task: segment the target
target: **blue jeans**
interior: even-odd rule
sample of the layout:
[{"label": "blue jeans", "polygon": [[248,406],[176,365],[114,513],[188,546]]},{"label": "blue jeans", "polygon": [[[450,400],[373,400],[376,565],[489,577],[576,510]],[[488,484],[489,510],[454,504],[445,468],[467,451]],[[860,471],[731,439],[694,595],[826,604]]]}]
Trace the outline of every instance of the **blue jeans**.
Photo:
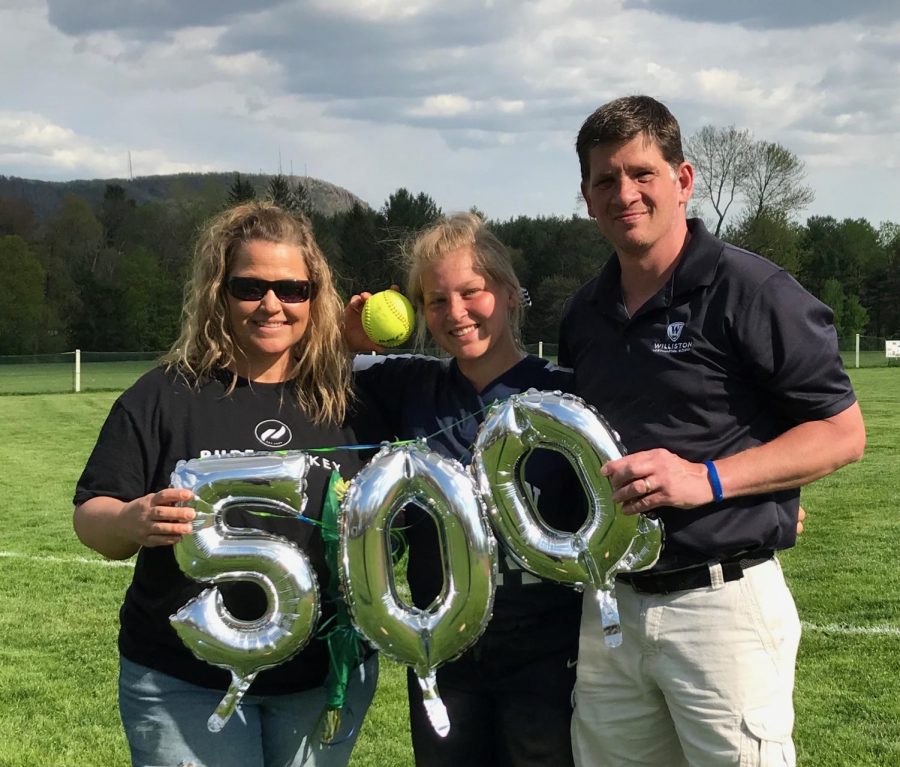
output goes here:
[{"label": "blue jeans", "polygon": [[377,655],[373,654],[351,674],[340,734],[333,745],[323,746],[315,736],[326,699],[324,686],[295,694],[264,696],[246,695],[237,710],[220,733],[209,732],[206,723],[223,696],[223,692],[200,687],[121,658],[120,663],[119,696],[120,711],[135,767],[343,767],[347,765],[364,717],[374,695],[378,674]]}]

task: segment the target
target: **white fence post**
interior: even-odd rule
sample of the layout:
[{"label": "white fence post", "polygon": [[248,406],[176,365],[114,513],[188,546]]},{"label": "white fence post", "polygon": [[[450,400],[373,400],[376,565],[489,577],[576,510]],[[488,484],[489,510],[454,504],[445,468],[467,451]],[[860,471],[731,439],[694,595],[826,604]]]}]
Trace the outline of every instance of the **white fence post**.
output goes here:
[{"label": "white fence post", "polygon": [[76,348],[75,353],[74,385],[74,390],[77,394],[81,389],[81,350]]},{"label": "white fence post", "polygon": [[539,341],[538,344],[538,357],[543,358],[543,341]]},{"label": "white fence post", "polygon": [[855,337],[855,355],[856,369],[860,368],[860,335],[858,332]]}]

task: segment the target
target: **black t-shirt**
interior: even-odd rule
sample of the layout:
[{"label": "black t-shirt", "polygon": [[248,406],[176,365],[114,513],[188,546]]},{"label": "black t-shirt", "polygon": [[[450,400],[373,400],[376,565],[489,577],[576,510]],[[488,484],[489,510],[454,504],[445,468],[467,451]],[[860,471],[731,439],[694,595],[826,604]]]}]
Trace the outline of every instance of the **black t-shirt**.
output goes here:
[{"label": "black t-shirt", "polygon": [[[468,465],[472,458],[471,450],[488,405],[531,388],[546,391],[570,391],[572,375],[535,356],[526,357],[479,392],[459,370],[456,361],[419,356],[393,356],[357,356],[354,366],[357,385],[365,392],[395,437],[402,439],[426,438],[430,449]],[[498,584],[488,633],[519,630],[546,622],[560,623],[560,639],[576,635],[582,597],[571,587],[543,581],[522,570],[501,550]],[[526,462],[525,479],[537,495],[539,513],[550,526],[574,532],[585,518],[585,501],[574,473],[566,459],[552,451],[537,451]],[[425,512],[415,507],[406,509],[404,524],[409,546],[408,578],[414,603],[424,609],[440,591],[443,581],[436,532]],[[564,626],[574,627],[574,632],[567,632]]]},{"label": "black t-shirt", "polygon": [[[224,370],[195,389],[180,375],[158,368],[146,374],[115,402],[77,486],[74,501],[77,505],[100,495],[127,501],[170,486],[171,473],[179,460],[208,456],[239,455],[248,452],[353,445],[356,440],[350,427],[314,426],[296,404],[289,384],[259,384],[239,378],[233,393],[225,395],[232,375]],[[132,582],[120,611],[119,651],[128,659],[201,686],[226,690],[231,677],[228,672],[196,658],[183,644],[169,623],[169,617],[206,587],[181,573],[170,546],[139,549]],[[322,685],[329,667],[326,643],[314,637],[302,651],[276,668],[261,672],[249,690],[255,694],[289,693]],[[318,520],[333,468],[348,480],[360,467],[360,456],[352,451],[342,450],[311,455],[304,515]],[[308,555],[323,587],[328,577],[319,527],[292,519],[254,516],[240,523],[274,532],[294,542]],[[239,583],[221,586],[228,608],[245,619],[263,614],[264,597],[258,588]],[[332,611],[323,597],[321,625]]]},{"label": "black t-shirt", "polygon": [[[689,220],[691,238],[670,280],[630,318],[621,298],[619,259],[612,258],[597,277],[586,284],[569,302],[561,323],[559,363],[575,370],[574,392],[596,407],[618,433],[625,448],[632,453],[661,446],[690,461],[716,460],[767,442],[799,423],[833,416],[853,404],[855,396],[839,357],[831,310],[804,290],[785,270],[759,256],[726,244],[709,234],[700,220]],[[658,513],[665,526],[665,547],[656,569],[663,570],[760,549],[784,549],[795,543],[799,488],[780,492],[734,498],[688,510],[663,509]]]}]

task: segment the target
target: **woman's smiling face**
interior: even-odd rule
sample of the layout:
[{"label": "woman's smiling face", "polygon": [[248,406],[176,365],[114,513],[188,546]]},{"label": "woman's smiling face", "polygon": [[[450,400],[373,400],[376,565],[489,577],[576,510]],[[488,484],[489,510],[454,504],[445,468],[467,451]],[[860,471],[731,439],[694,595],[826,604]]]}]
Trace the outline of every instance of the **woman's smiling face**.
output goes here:
[{"label": "woman's smiling face", "polygon": [[517,351],[509,322],[509,310],[513,297],[510,290],[475,269],[472,246],[464,246],[447,254],[423,269],[421,277],[426,324],[437,344],[460,361],[481,359],[487,355],[504,356]]},{"label": "woman's smiling face", "polygon": [[[287,381],[294,362],[294,348],[304,336],[309,324],[311,300],[287,304],[279,300],[273,291],[269,290],[260,300],[244,301],[227,294],[231,330],[238,350],[236,354],[237,374],[262,382]],[[228,277],[250,277],[269,281],[309,279],[306,263],[299,246],[291,244],[253,240],[244,244],[236,254]]]}]

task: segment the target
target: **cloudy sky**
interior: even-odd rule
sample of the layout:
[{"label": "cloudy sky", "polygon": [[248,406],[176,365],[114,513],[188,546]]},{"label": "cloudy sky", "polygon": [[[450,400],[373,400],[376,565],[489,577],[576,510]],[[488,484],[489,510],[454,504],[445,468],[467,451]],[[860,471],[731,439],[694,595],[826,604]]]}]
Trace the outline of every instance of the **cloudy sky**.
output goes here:
[{"label": "cloudy sky", "polygon": [[616,96],[644,92],[666,102],[688,136],[704,124],[749,128],[755,137],[782,143],[804,159],[817,201],[805,212],[900,222],[900,11],[896,0],[539,0],[254,0],[0,0],[0,174],[52,180],[127,176],[129,151],[135,176],[193,170],[265,172],[305,173],[346,187],[377,208],[398,186],[429,193],[446,212],[476,205],[492,217],[584,213],[577,205],[578,169],[572,145],[581,121],[600,104]]}]

